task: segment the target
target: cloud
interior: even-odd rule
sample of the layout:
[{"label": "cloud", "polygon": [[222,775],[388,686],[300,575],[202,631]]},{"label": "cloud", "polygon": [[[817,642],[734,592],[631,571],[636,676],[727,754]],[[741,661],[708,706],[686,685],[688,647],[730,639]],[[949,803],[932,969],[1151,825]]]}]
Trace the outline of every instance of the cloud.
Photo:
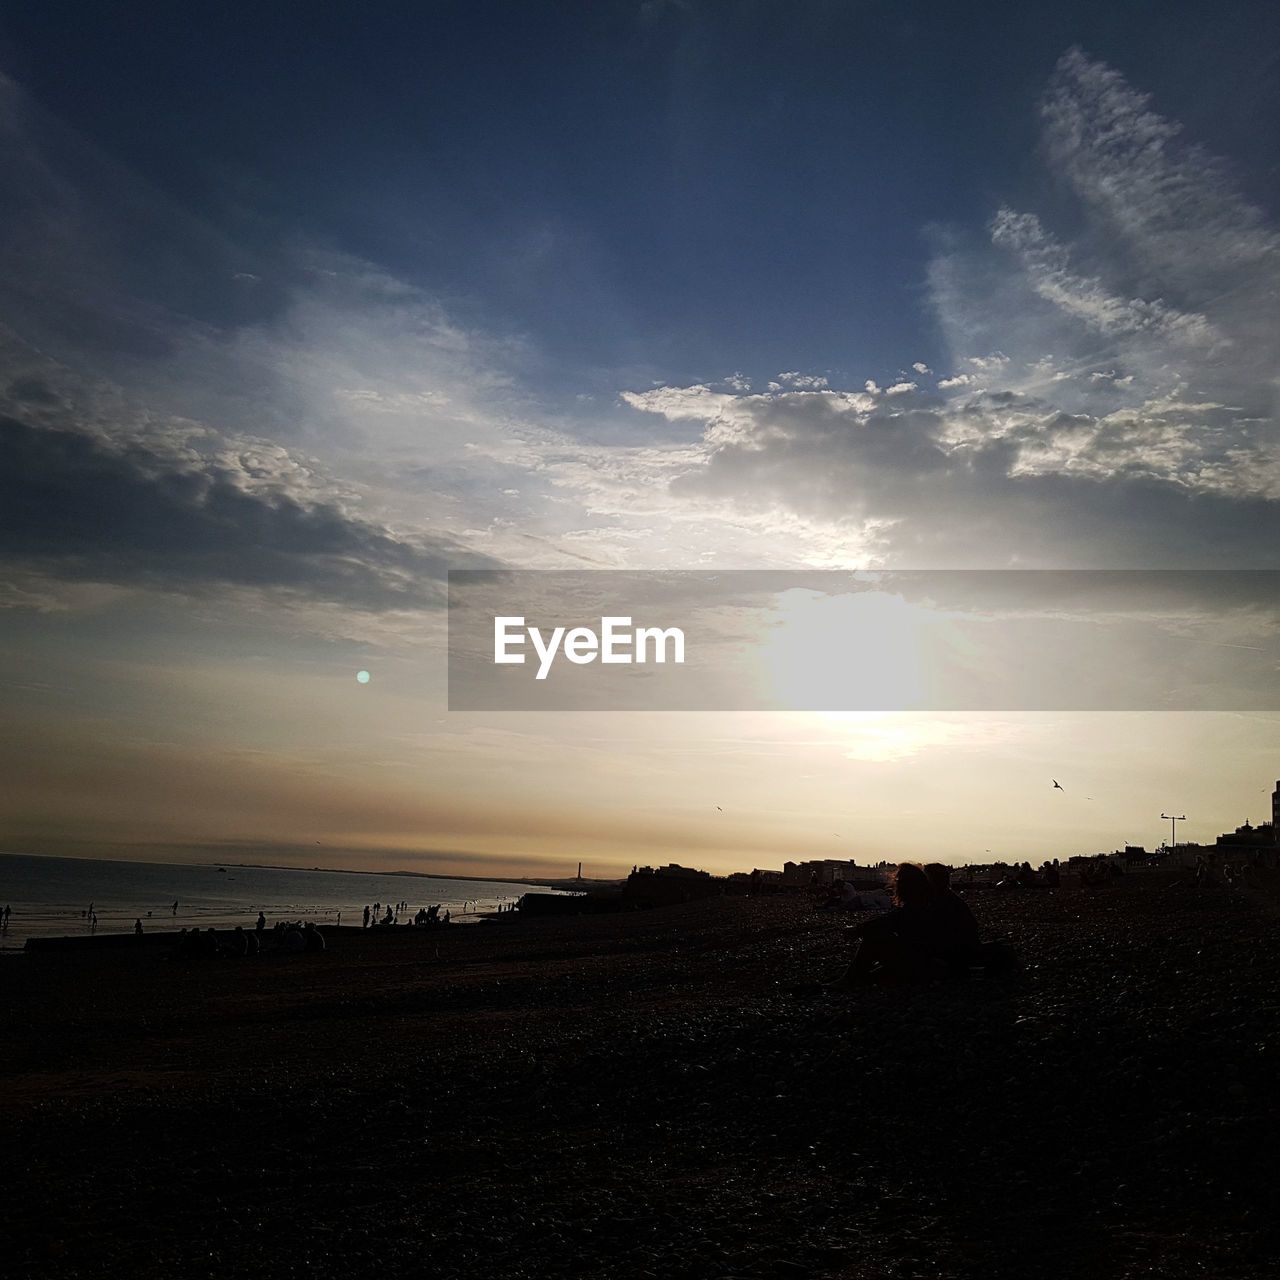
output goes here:
[{"label": "cloud", "polygon": [[409,541],[347,511],[339,499],[321,496],[311,471],[278,446],[256,441],[224,442],[213,456],[198,451],[184,438],[114,438],[82,430],[37,426],[14,416],[0,416],[0,555],[9,566],[50,577],[191,591],[219,584],[277,589],[311,599],[335,601],[365,609],[418,608],[439,603],[438,582],[448,567],[483,562],[448,539]]},{"label": "cloud", "polygon": [[1090,209],[1104,232],[1121,240],[1133,267],[1186,298],[1205,302],[1239,286],[1251,290],[1257,271],[1275,272],[1278,239],[1261,210],[1239,195],[1228,165],[1201,147],[1182,141],[1182,126],[1155,113],[1149,96],[1131,87],[1119,72],[1073,48],[1060,60],[1042,104],[1045,150],[1051,164]]},{"label": "cloud", "polygon": [[[1260,213],[1232,189],[1225,166],[1191,145],[1115,72],[1073,50],[1064,57],[1043,100],[1044,152],[1080,198],[1087,220],[1070,241],[1052,231],[1038,214],[1004,207],[995,211],[983,245],[954,232],[941,237],[930,272],[931,295],[956,373],[937,381],[945,400],[923,399],[906,379],[885,388],[869,378],[859,404],[834,389],[797,397],[789,388],[718,402],[707,417],[698,460],[668,482],[681,496],[789,513],[831,530],[830,548],[843,537],[852,562],[919,565],[1272,566],[1277,560],[1280,508],[1274,370],[1280,362],[1280,273],[1275,234]],[[633,407],[664,413],[663,405],[647,400]]]},{"label": "cloud", "polygon": [[798,371],[778,373],[776,380],[780,385],[801,389],[819,389],[826,388],[830,385],[828,379],[822,376],[804,374]]},{"label": "cloud", "polygon": [[[1182,345],[1208,347],[1221,340],[1203,314],[1181,312],[1158,299],[1125,298],[1111,293],[1098,278],[1082,276],[1070,271],[1070,253],[1043,229],[1035,215],[1017,213],[1005,207],[998,212],[991,226],[991,243],[1008,249],[1016,255],[1034,292],[1067,314],[1103,334],[1151,335],[1163,341]],[[991,368],[991,361],[973,361],[978,368]]]},{"label": "cloud", "polygon": [[[1226,167],[1197,151],[1115,72],[1073,51],[1062,60],[1043,97],[1043,153],[1081,202],[1084,224],[1062,230],[1048,212],[997,204],[984,228],[938,233],[928,294],[946,344],[935,392],[923,388],[929,364],[910,361],[892,384],[860,377],[845,391],[828,376],[787,369],[755,393],[747,377],[620,391],[618,405],[650,420],[639,437],[604,401],[556,419],[519,389],[527,344],[460,325],[430,296],[372,265],[308,244],[249,254],[189,219],[20,113],[8,139],[26,183],[8,296],[33,334],[78,357],[79,384],[26,360],[0,360],[11,416],[23,430],[81,431],[95,464],[115,474],[139,450],[155,449],[173,465],[159,491],[189,485],[201,498],[180,515],[187,529],[226,493],[242,499],[237,517],[265,528],[301,527],[350,547],[365,600],[403,591],[402,565],[481,552],[496,560],[542,565],[583,558],[600,565],[917,563],[1201,564],[1215,556],[1266,560],[1266,538],[1248,536],[1246,515],[1268,529],[1280,482],[1274,434],[1278,274],[1273,230],[1232,188]],[[175,261],[197,263],[158,290],[129,257],[129,208],[163,227]],[[356,589],[337,569],[343,554],[313,547],[270,572],[335,596]],[[156,432],[192,451],[174,463]],[[105,248],[89,261],[83,243]]]}]

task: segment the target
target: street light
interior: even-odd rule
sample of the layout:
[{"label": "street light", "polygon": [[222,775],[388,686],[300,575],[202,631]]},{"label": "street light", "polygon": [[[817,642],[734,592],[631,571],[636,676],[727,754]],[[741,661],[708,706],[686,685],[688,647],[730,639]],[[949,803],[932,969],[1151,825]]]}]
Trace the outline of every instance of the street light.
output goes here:
[{"label": "street light", "polygon": [[1186,815],[1169,815],[1162,812],[1161,818],[1171,822],[1171,850],[1176,849],[1176,827],[1177,821],[1186,821]]}]

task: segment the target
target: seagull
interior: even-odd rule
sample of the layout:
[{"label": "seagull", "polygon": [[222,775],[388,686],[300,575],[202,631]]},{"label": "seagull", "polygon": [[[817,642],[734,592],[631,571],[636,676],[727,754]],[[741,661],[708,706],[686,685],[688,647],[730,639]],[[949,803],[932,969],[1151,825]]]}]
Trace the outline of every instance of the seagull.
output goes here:
[{"label": "seagull", "polygon": [[1060,783],[1055,779],[1053,781],[1053,789],[1064,790]]},{"label": "seagull", "polygon": [[718,805],[714,806],[716,807],[718,811],[723,812],[722,808]]}]

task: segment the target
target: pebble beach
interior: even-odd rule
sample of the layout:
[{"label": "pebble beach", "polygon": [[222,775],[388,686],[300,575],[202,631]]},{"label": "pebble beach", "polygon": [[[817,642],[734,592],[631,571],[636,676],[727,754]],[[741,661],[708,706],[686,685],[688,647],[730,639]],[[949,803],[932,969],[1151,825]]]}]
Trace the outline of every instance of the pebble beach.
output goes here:
[{"label": "pebble beach", "polygon": [[1177,872],[1151,872],[1105,888],[971,894],[984,934],[1011,940],[1023,963],[1012,976],[799,998],[790,987],[840,969],[849,922],[793,897],[725,898],[623,915],[493,922],[467,930],[337,931],[322,954],[176,964],[156,947],[0,959],[0,1121],[8,1138],[1,1201],[9,1273],[35,1276],[430,1275],[445,1277],[1256,1277],[1275,1275],[1280,984],[1273,885],[1197,887]]}]

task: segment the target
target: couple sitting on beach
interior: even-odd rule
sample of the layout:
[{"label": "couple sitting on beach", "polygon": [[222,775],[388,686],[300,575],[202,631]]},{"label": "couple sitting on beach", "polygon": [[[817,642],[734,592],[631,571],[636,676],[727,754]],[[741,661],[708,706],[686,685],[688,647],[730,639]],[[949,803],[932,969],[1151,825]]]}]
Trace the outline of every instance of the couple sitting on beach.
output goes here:
[{"label": "couple sitting on beach", "polygon": [[826,987],[846,990],[870,982],[909,982],[964,975],[974,966],[982,966],[990,972],[1012,967],[1013,954],[1004,943],[980,943],[978,925],[967,903],[950,888],[950,868],[942,864],[900,863],[891,880],[894,909],[865,921],[851,929],[857,948],[845,973]]}]

